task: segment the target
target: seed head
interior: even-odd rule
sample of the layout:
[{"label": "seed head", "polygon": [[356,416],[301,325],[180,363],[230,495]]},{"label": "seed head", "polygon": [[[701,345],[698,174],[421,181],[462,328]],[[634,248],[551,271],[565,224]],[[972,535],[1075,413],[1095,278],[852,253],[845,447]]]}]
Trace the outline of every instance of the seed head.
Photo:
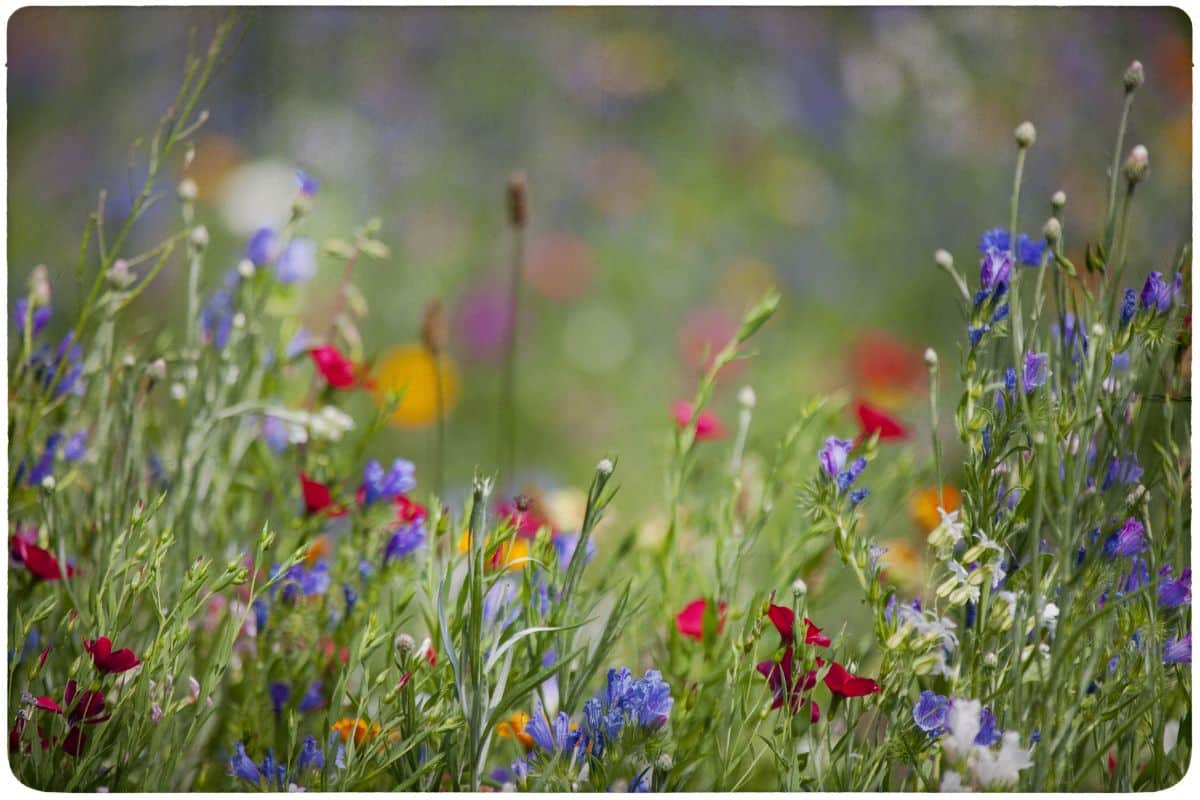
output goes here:
[{"label": "seed head", "polygon": [[738,402],[743,408],[752,409],[756,406],[756,394],[754,390],[751,386],[747,385],[740,390],[738,396]]},{"label": "seed head", "polygon": [[608,476],[612,474],[614,466],[610,459],[605,458],[598,462],[596,467],[596,471],[606,476]]},{"label": "seed head", "polygon": [[794,597],[799,597],[804,596],[807,592],[807,584],[803,579],[797,578],[792,585],[792,592]]},{"label": "seed head", "polygon": [[445,317],[440,299],[432,299],[425,306],[421,329],[421,336],[423,344],[430,353],[436,356],[444,350],[447,335]]},{"label": "seed head", "polygon": [[209,234],[205,226],[201,225],[194,228],[191,233],[190,238],[191,243],[196,249],[201,251],[205,249],[209,243]]},{"label": "seed head", "polygon": [[1030,147],[1036,140],[1036,130],[1032,122],[1026,121],[1020,124],[1014,131],[1014,137],[1019,148],[1024,149]]},{"label": "seed head", "polygon": [[507,191],[508,207],[510,224],[515,228],[524,228],[528,219],[528,194],[526,177],[524,172],[518,171],[512,174],[508,180]]},{"label": "seed head", "polygon": [[1149,159],[1148,152],[1145,146],[1139,144],[1132,148],[1124,164],[1123,170],[1127,181],[1132,185],[1138,183],[1148,175],[1149,167]]},{"label": "seed head", "polygon": [[1143,65],[1140,61],[1134,60],[1129,65],[1125,71],[1123,77],[1123,81],[1124,87],[1127,93],[1132,93],[1144,83],[1145,78]]},{"label": "seed head", "polygon": [[1043,226],[1043,235],[1047,242],[1052,245],[1057,243],[1060,239],[1062,234],[1062,229],[1061,222],[1055,217],[1050,217]]},{"label": "seed head", "polygon": [[926,349],[924,356],[924,360],[928,368],[932,368],[936,367],[938,363],[938,356],[935,350],[931,347]]},{"label": "seed head", "polygon": [[190,178],[185,178],[179,184],[177,188],[177,192],[180,199],[185,202],[191,202],[196,199],[198,192],[198,188],[196,182]]}]

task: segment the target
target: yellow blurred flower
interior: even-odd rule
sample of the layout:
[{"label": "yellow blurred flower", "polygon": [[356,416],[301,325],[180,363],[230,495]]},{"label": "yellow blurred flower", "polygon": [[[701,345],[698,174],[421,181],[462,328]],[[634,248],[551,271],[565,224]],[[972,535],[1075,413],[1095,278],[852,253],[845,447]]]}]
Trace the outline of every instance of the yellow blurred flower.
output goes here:
[{"label": "yellow blurred flower", "polygon": [[[506,567],[511,571],[522,569],[528,562],[530,550],[528,541],[520,538],[516,538],[502,544],[497,552],[491,558],[488,566],[495,567],[502,565]],[[467,553],[470,545],[470,536],[469,531],[464,531],[457,543],[458,553]]]},{"label": "yellow blurred flower", "polygon": [[[939,504],[939,493],[936,485],[915,491],[910,498],[910,512],[914,522],[923,535],[927,535],[937,528],[941,522],[941,517],[938,512]],[[959,491],[949,484],[944,484],[942,490],[941,507],[948,513],[957,510],[961,504],[961,497]]]},{"label": "yellow blurred flower", "polygon": [[339,720],[332,725],[332,730],[338,733],[342,742],[347,742],[353,732],[355,745],[361,745],[367,741],[373,740],[381,731],[381,726],[378,722],[369,724],[361,719],[354,719],[344,718]]},{"label": "yellow blurred flower", "polygon": [[528,714],[523,712],[516,712],[509,719],[498,723],[496,733],[503,738],[514,738],[527,748],[531,748],[534,743],[533,738],[526,732],[525,728],[530,718]]},{"label": "yellow blurred flower", "polygon": [[385,406],[389,392],[403,392],[400,402],[389,418],[390,424],[412,428],[423,427],[436,421],[438,417],[438,394],[437,377],[440,370],[443,413],[448,414],[458,401],[459,375],[456,365],[444,355],[437,359],[421,344],[413,343],[394,348],[383,355],[373,376],[374,382],[373,395],[380,406]]},{"label": "yellow blurred flower", "polygon": [[908,540],[896,539],[881,543],[888,551],[880,556],[881,575],[895,582],[903,591],[910,592],[918,590],[923,586],[923,565],[920,553]]},{"label": "yellow blurred flower", "polygon": [[576,530],[581,525],[587,504],[587,493],[577,488],[562,488],[552,490],[546,493],[543,504],[545,513],[555,530]]}]

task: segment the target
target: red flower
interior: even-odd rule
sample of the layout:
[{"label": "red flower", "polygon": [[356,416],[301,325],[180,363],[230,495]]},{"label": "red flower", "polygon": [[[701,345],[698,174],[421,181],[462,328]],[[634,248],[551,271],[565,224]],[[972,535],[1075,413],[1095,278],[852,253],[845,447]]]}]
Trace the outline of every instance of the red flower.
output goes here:
[{"label": "red flower", "polygon": [[331,345],[324,345],[310,349],[310,355],[317,369],[331,386],[338,389],[344,389],[353,388],[361,383],[356,366],[335,347]]},{"label": "red flower", "polygon": [[306,510],[309,515],[321,513],[331,517],[343,516],[347,511],[333,503],[331,491],[326,485],[311,479],[301,470],[299,473]]},{"label": "red flower", "polygon": [[84,649],[91,655],[96,668],[105,673],[121,673],[129,670],[137,666],[141,663],[130,648],[123,648],[113,652],[111,640],[107,637],[100,637],[95,640],[84,640]]},{"label": "red flower", "polygon": [[[94,690],[77,693],[77,683],[72,679],[66,684],[63,705],[71,709],[68,713],[50,697],[42,696],[35,698],[34,705],[39,709],[66,716],[71,730],[62,742],[62,750],[73,756],[77,756],[82,750],[86,737],[78,726],[82,724],[98,724],[109,719],[112,714],[105,714],[105,700],[102,692]],[[10,750],[17,748],[25,725],[19,723],[10,733]],[[57,743],[57,737],[48,740],[42,735],[41,745],[44,750]],[[42,729],[39,725],[39,737]]]},{"label": "red flower", "polygon": [[863,388],[873,392],[890,391],[910,392],[919,388],[925,375],[922,353],[899,343],[887,334],[875,330],[864,334],[854,345],[851,358],[853,374]]},{"label": "red flower", "polygon": [[[695,424],[695,440],[700,441],[713,440],[723,438],[726,433],[724,426],[712,412],[705,410],[698,415]],[[682,400],[675,403],[672,407],[672,413],[677,426],[681,430],[685,430],[691,421],[693,414],[693,406],[690,402]]]},{"label": "red flower", "polygon": [[[43,580],[62,580],[63,574],[57,558],[53,554],[20,536],[10,536],[10,554],[14,560],[25,565],[28,570],[36,577]],[[68,564],[66,574],[67,578],[74,575],[74,568]]]},{"label": "red flower", "polygon": [[[830,669],[826,674],[824,680],[825,685],[835,694],[845,697],[860,697],[880,692],[880,685],[875,681],[871,679],[854,675],[850,673],[840,664],[833,662]],[[818,666],[823,664],[818,658]]]},{"label": "red flower", "polygon": [[420,522],[426,519],[428,515],[427,509],[419,503],[411,500],[403,495],[397,495],[394,500],[397,521],[406,524],[411,524]]},{"label": "red flower", "polygon": [[[772,659],[758,663],[755,668],[767,679],[774,696],[772,709],[783,707],[786,697],[793,714],[799,711],[804,699],[803,694],[816,686],[816,671],[810,671],[800,680],[793,680],[794,663],[794,648],[789,644],[779,661]],[[815,712],[819,719],[819,711]]]},{"label": "red flower", "polygon": [[855,411],[861,426],[863,436],[868,437],[878,432],[880,441],[899,440],[907,439],[909,435],[907,428],[884,410],[872,406],[860,400],[855,406]]},{"label": "red flower", "polygon": [[[679,634],[701,641],[703,634],[703,619],[708,606],[706,599],[697,599],[688,604],[676,617],[676,626]],[[722,634],[725,625],[727,605],[723,600],[718,605],[717,635]]]},{"label": "red flower", "polygon": [[519,537],[525,539],[534,539],[541,528],[546,527],[550,529],[552,538],[557,538],[557,533],[550,521],[540,510],[536,503],[530,503],[526,510],[521,510],[515,502],[507,501],[498,506],[498,517],[505,519],[515,528]]},{"label": "red flower", "polygon": [[[795,642],[794,622],[795,614],[790,607],[769,604],[767,615],[776,628],[785,644],[791,644]],[[831,638],[822,635],[822,629],[818,628],[811,620],[805,617],[804,622],[806,626],[805,644],[827,647],[831,644]]]}]

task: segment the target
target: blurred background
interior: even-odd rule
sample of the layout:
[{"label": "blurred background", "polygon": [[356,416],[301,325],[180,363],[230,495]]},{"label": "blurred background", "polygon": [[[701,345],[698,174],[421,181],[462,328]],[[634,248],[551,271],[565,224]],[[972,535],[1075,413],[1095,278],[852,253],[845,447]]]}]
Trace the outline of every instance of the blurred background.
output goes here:
[{"label": "blurred background", "polygon": [[[934,345],[949,365],[944,389],[951,393],[963,325],[949,280],[932,265],[932,251],[943,246],[974,277],[979,232],[1007,222],[1015,124],[1030,118],[1039,132],[1028,165],[1020,227],[1038,239],[1053,190],[1065,189],[1068,255],[1081,265],[1083,243],[1099,230],[1127,62],[1136,57],[1147,67],[1127,142],[1149,147],[1153,177],[1138,191],[1130,274],[1161,268],[1191,232],[1191,23],[1172,9],[381,9],[262,9],[205,98],[210,114],[188,171],[200,188],[199,216],[214,237],[205,285],[216,286],[256,227],[283,223],[295,193],[294,171],[303,168],[322,184],[301,234],[321,242],[379,216],[391,257],[361,264],[354,278],[371,309],[362,329],[365,351],[407,375],[403,347],[418,345],[422,308],[433,297],[445,302],[455,377],[448,427],[452,484],[496,463],[496,411],[508,318],[506,287],[511,240],[504,213],[505,182],[515,168],[529,175],[531,218],[518,337],[518,462],[523,480],[580,486],[602,455],[621,458],[621,513],[635,515],[661,500],[672,401],[691,395],[706,352],[730,338],[743,311],[773,285],[785,294],[779,313],[756,341],[760,355],[722,373],[714,410],[732,428],[740,386],[753,385],[759,400],[750,446],[772,444],[809,396],[838,388],[886,407],[928,438],[923,349]],[[108,218],[119,220],[144,169],[144,149],[131,164],[131,142],[149,133],[179,86],[190,29],[203,43],[220,11],[213,9],[24,9],[9,19],[9,306],[35,264],[47,264],[54,284],[57,335],[68,325],[79,237],[99,189],[108,190]],[[415,406],[376,443],[374,456],[409,456],[423,472],[433,456],[432,415]],[[178,262],[138,301],[145,318],[176,324],[185,303],[184,266]],[[321,320],[340,277],[341,264],[322,256],[316,276],[295,298],[306,319]],[[151,211],[140,236],[147,243],[178,222],[173,201]],[[411,372],[410,398],[419,398],[423,371]]]}]

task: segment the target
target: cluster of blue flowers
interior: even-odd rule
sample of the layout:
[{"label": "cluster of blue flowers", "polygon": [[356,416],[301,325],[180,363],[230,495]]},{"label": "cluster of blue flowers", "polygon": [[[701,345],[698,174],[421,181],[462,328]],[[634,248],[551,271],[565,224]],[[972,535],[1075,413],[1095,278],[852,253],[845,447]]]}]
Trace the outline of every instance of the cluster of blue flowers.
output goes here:
[{"label": "cluster of blue flowers", "polygon": [[[998,227],[984,232],[980,237],[979,250],[984,253],[997,252],[1007,255],[1011,261],[1010,232],[1002,228]],[[1039,266],[1044,253],[1045,243],[1035,241],[1023,233],[1017,235],[1017,257],[1023,265],[1035,267]]]},{"label": "cluster of blue flowers", "polygon": [[[1025,354],[1021,376],[1025,391],[1028,394],[1041,387],[1046,381],[1049,375],[1048,364],[1048,353],[1041,353],[1030,352]],[[1018,383],[1016,368],[1008,367],[1005,373],[1005,389],[1011,395],[1016,391]]]},{"label": "cluster of blue flowers", "polygon": [[310,735],[304,739],[296,761],[294,774],[290,775],[286,766],[276,762],[272,749],[269,749],[261,764],[256,764],[247,754],[243,742],[237,742],[235,746],[235,755],[229,760],[230,775],[240,778],[256,786],[262,786],[265,778],[267,789],[287,791],[292,783],[306,772],[323,770],[325,765],[324,755],[316,740]]},{"label": "cluster of blue flowers", "polygon": [[[835,436],[829,436],[818,453],[822,470],[836,485],[839,493],[847,491],[866,468],[867,462],[865,458],[861,457],[846,465],[854,445],[853,441],[841,439]],[[850,492],[850,503],[853,508],[868,495],[869,489],[861,488]]]},{"label": "cluster of blue flowers", "polygon": [[412,490],[416,485],[414,474],[415,468],[412,462],[402,459],[395,459],[390,470],[385,471],[378,460],[370,460],[364,469],[362,486],[363,492],[363,505],[370,505],[382,500],[391,500]]}]

